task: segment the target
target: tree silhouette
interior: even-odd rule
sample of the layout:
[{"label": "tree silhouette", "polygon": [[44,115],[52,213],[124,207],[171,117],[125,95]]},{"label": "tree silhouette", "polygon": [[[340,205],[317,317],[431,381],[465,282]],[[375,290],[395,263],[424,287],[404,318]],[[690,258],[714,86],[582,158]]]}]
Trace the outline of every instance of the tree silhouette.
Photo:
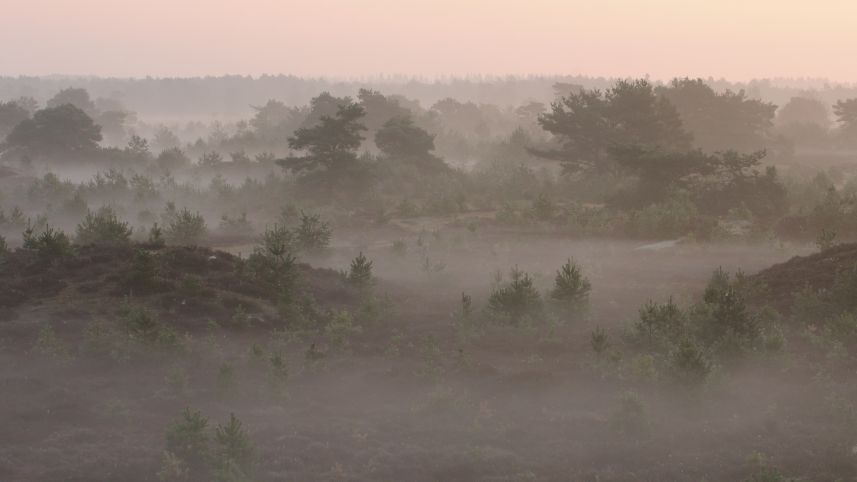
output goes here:
[{"label": "tree silhouette", "polygon": [[289,139],[289,147],[296,150],[306,151],[304,156],[291,156],[279,162],[282,166],[296,172],[310,171],[320,169],[335,172],[345,170],[357,161],[356,151],[364,138],[360,133],[366,129],[359,121],[364,115],[364,109],[358,104],[351,103],[339,107],[337,113],[333,116],[322,116],[318,124],[312,127],[304,127],[297,130],[294,136]]},{"label": "tree silhouette", "polygon": [[17,125],[8,135],[5,142],[7,147],[24,149],[29,155],[40,156],[48,156],[60,154],[67,155],[77,155],[91,153],[98,149],[98,142],[102,140],[101,129],[85,112],[72,104],[64,104],[57,107],[43,109],[36,112],[32,119],[25,120]]}]

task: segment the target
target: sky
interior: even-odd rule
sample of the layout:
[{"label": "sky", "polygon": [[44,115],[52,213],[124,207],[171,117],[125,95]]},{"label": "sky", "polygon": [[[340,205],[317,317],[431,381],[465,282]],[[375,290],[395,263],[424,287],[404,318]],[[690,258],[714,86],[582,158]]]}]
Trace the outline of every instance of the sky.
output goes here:
[{"label": "sky", "polygon": [[476,75],[576,74],[611,77],[649,76],[658,80],[679,76],[726,78],[732,80],[781,77],[824,78],[844,82],[857,82],[857,27],[857,0],[521,0],[107,0],[0,0],[0,75],[90,75],[120,77],[174,77],[233,74],[249,75],[278,74],[348,78],[400,75],[427,78]]}]

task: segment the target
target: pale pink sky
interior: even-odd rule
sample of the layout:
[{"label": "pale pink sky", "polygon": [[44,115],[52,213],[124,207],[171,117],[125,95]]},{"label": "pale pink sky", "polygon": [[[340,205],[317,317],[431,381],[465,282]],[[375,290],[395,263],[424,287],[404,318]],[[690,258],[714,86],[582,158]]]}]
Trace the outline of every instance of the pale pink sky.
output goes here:
[{"label": "pale pink sky", "polygon": [[0,75],[87,74],[106,76],[174,76],[278,73],[348,77],[394,74],[429,76],[483,74],[575,74],[667,78],[679,75],[726,77],[735,80],[763,77],[824,77],[841,81],[857,81],[857,0],[527,0],[139,0],[0,0]]}]

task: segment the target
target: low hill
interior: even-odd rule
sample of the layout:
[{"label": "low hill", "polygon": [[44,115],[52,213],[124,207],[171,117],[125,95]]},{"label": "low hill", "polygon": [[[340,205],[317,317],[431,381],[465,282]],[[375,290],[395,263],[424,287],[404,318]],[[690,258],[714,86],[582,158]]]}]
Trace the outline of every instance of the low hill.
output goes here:
[{"label": "low hill", "polygon": [[786,262],[774,265],[750,277],[750,280],[764,287],[764,301],[781,312],[788,313],[791,309],[794,294],[808,288],[815,292],[830,290],[833,286],[839,273],[845,270],[849,270],[857,266],[857,243],[841,244],[812,255],[795,257]]},{"label": "low hill", "polygon": [[[287,324],[291,321],[280,316],[277,308],[281,291],[276,283],[254,273],[254,269],[247,260],[231,254],[202,247],[154,247],[140,244],[124,246],[77,246],[72,254],[61,259],[44,260],[36,252],[20,249],[0,257],[0,323],[10,323],[26,312],[38,312],[64,323],[78,319],[113,318],[128,304],[145,308],[158,314],[160,318],[191,332],[206,328],[210,322],[227,323],[239,316],[244,320],[235,327],[263,326],[268,329]],[[305,264],[297,264],[292,291],[295,298],[313,299],[326,307],[348,306],[355,300],[355,294],[334,270],[313,268]]]}]

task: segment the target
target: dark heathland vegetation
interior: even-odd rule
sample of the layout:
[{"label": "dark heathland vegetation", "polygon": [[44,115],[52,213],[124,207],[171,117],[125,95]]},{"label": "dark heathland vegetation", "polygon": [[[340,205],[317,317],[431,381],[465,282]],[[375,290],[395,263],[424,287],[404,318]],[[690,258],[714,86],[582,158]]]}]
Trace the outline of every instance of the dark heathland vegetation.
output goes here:
[{"label": "dark heathland vegetation", "polygon": [[299,480],[650,480],[843,481],[857,478],[857,96],[851,87],[794,88],[765,81],[743,85],[684,77],[663,83],[642,79],[543,78],[364,84],[279,77],[195,79],[0,79],[0,415],[0,480],[250,481]]}]

